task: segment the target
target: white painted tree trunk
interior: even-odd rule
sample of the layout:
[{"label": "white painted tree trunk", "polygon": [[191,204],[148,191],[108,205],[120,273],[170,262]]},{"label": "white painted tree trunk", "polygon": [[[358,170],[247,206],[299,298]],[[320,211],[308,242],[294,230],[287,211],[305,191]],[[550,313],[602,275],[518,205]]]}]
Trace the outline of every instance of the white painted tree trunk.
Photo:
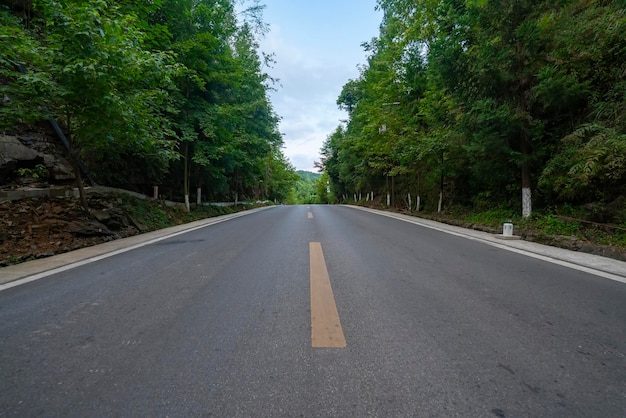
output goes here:
[{"label": "white painted tree trunk", "polygon": [[156,200],[158,200],[159,194],[158,190],[158,186],[153,186],[153,198]]},{"label": "white painted tree trunk", "polygon": [[390,194],[387,194],[387,205],[389,208],[391,201],[391,199]]},{"label": "white painted tree trunk", "polygon": [[441,212],[442,208],[443,193],[441,191],[439,195],[438,208],[438,212]]},{"label": "white painted tree trunk", "polygon": [[187,193],[184,197],[185,203],[184,201],[186,210],[188,213],[190,210],[190,205],[189,196]]},{"label": "white painted tree trunk", "polygon": [[416,211],[419,212],[420,210],[421,199],[419,195],[416,198]]},{"label": "white painted tree trunk", "polygon": [[409,211],[412,211],[412,202],[411,195],[412,194],[408,193],[408,205]]},{"label": "white painted tree trunk", "polygon": [[527,218],[528,216],[529,218],[532,213],[532,196],[531,189],[529,188],[522,188],[522,217]]}]

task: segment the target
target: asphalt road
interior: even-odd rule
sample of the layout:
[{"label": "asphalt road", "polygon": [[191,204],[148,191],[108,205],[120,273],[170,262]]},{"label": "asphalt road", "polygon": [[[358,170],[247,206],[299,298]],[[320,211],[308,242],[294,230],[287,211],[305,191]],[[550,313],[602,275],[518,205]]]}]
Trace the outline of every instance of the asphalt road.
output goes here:
[{"label": "asphalt road", "polygon": [[[265,210],[166,239],[0,292],[0,416],[83,416],[398,417],[459,416],[468,417],[617,417],[626,415],[626,284],[420,226],[342,206],[284,206]],[[322,320],[321,329],[341,330],[346,346],[313,346],[312,325]],[[323,307],[335,307],[341,324],[323,325]],[[314,281],[326,272],[331,285]],[[319,247],[324,253],[313,261],[312,250]],[[316,303],[312,288],[321,289]]]}]

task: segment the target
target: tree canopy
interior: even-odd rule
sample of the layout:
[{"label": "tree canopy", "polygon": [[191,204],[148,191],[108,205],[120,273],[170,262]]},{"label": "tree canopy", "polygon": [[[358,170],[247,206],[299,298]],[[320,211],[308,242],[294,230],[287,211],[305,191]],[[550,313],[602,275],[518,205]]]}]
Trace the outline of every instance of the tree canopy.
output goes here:
[{"label": "tree canopy", "polygon": [[110,185],[129,186],[146,192],[156,183],[172,197],[181,197],[200,188],[205,196],[214,199],[252,198],[281,200],[287,197],[297,177],[282,152],[282,137],[278,130],[279,117],[275,114],[267,94],[274,80],[265,72],[272,58],[258,52],[258,37],[263,35],[262,6],[252,1],[236,13],[234,0],[194,0],[118,1],[43,0],[35,2],[0,1],[0,129],[8,133],[52,116],[56,119],[98,182]]},{"label": "tree canopy", "polygon": [[361,192],[390,197],[390,204],[407,207],[409,194],[431,209],[456,204],[473,206],[500,205],[515,208],[530,216],[531,200],[542,207],[559,203],[611,202],[626,194],[626,33],[626,10],[621,2],[577,0],[554,2],[531,0],[439,0],[378,0],[378,6],[384,13],[379,35],[363,45],[369,56],[357,79],[347,81],[336,104],[348,112],[349,119],[329,135],[322,149],[322,166],[328,176],[334,196],[339,199]]}]

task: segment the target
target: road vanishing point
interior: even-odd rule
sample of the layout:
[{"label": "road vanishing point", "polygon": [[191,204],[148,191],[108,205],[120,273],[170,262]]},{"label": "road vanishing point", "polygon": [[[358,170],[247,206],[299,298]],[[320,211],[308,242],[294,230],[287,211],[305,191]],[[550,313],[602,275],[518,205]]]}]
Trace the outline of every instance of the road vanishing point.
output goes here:
[{"label": "road vanishing point", "polygon": [[271,207],[206,220],[0,269],[0,417],[35,417],[139,416],[290,417],[615,417],[626,416],[626,263],[520,241],[504,241],[487,234],[400,215],[348,206],[304,205]]}]

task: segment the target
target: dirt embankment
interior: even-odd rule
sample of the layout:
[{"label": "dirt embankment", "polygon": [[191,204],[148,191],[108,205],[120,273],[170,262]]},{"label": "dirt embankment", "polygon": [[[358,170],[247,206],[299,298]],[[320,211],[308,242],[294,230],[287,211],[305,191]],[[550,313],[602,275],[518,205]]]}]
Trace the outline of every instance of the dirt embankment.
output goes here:
[{"label": "dirt embankment", "polygon": [[77,200],[73,198],[32,198],[15,201],[0,202],[0,266],[5,266],[61,253],[140,233],[140,228],[124,212],[115,196],[93,196],[89,198],[90,214],[84,211]]},{"label": "dirt embankment", "polygon": [[123,193],[98,191],[87,194],[89,212],[84,211],[76,197],[42,197],[0,202],[0,267],[46,257],[105,242],[134,235],[145,232],[247,209],[254,206],[200,206],[188,213],[181,209],[182,204],[174,205],[151,199],[142,199]]}]

